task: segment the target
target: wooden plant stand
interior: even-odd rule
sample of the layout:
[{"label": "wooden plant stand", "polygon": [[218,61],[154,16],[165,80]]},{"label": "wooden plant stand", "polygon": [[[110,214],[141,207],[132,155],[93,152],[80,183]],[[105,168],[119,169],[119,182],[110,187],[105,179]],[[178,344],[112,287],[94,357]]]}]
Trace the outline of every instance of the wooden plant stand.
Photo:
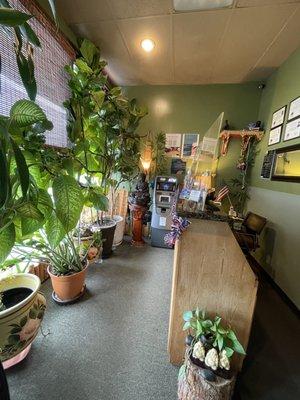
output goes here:
[{"label": "wooden plant stand", "polygon": [[185,355],[186,372],[178,380],[178,400],[230,400],[233,394],[236,377],[234,376],[230,379],[227,380],[217,376],[215,381],[208,381],[203,376],[204,369],[192,363],[189,356],[190,352],[188,348]]},{"label": "wooden plant stand", "polygon": [[133,204],[129,204],[129,207],[132,213],[132,240],[131,242],[133,246],[140,247],[144,245],[143,234],[143,217],[145,213],[147,210],[147,208],[142,206]]}]

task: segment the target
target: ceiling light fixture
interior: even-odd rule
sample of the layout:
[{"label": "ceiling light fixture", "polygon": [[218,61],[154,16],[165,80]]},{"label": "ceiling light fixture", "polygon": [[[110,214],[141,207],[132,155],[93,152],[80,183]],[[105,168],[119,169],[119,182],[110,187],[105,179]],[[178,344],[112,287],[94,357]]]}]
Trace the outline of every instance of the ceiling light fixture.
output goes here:
[{"label": "ceiling light fixture", "polygon": [[155,45],[155,42],[151,39],[147,39],[149,38],[142,40],[141,44],[141,48],[142,47],[144,51],[149,52],[150,52],[154,49]]},{"label": "ceiling light fixture", "polygon": [[219,9],[228,7],[232,6],[233,2],[233,0],[173,0],[174,10],[178,12],[198,11],[202,11],[214,9]]}]

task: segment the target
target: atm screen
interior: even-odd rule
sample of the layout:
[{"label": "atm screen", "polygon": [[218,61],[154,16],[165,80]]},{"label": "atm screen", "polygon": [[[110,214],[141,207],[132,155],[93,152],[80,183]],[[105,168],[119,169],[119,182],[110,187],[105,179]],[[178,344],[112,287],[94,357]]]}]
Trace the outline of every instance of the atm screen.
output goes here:
[{"label": "atm screen", "polygon": [[175,191],[176,185],[176,183],[172,182],[158,182],[157,185],[156,189],[162,191],[171,191],[171,192]]},{"label": "atm screen", "polygon": [[159,199],[159,201],[165,203],[169,203],[170,201],[170,196],[165,196],[161,195]]}]

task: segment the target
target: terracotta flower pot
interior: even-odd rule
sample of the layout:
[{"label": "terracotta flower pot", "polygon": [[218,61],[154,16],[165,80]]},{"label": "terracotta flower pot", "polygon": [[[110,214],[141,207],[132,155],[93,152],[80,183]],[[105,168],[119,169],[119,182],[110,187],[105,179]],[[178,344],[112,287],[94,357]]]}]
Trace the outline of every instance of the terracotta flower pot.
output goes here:
[{"label": "terracotta flower pot", "polygon": [[57,276],[51,272],[51,266],[48,267],[48,273],[49,273],[53,289],[55,293],[60,300],[66,301],[70,301],[78,296],[82,290],[85,282],[86,273],[88,265],[81,271],[70,275],[65,275]]},{"label": "terracotta flower pot", "polygon": [[[40,279],[35,275],[27,273],[19,273],[0,280],[0,292],[4,292],[12,289],[25,288],[30,289],[32,292],[24,299],[16,304],[0,312],[0,361],[4,362],[4,367],[6,368],[5,361],[7,365],[9,359],[9,366],[16,364],[13,359],[18,357],[18,355],[29,347],[37,334],[43,318],[46,305],[46,300],[42,293],[39,292],[40,286]],[[21,356],[18,361],[22,360]]]}]

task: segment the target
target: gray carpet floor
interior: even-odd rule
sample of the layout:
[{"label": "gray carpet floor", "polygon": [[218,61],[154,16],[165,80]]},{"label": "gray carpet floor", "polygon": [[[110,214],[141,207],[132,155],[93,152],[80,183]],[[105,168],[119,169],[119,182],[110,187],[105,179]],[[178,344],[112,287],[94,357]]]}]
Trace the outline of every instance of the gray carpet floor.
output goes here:
[{"label": "gray carpet floor", "polygon": [[43,324],[44,333],[51,332],[46,338],[39,334],[27,358],[20,364],[7,371],[7,376],[12,400],[153,400],[176,399],[177,368],[169,364],[167,350],[167,339],[171,284],[172,251],[148,247],[134,249],[125,243],[117,249],[112,257],[99,265],[93,265],[89,268],[87,282],[88,291],[81,301],[69,306],[58,306],[51,301],[51,285],[48,280],[42,288],[48,300],[48,305]]},{"label": "gray carpet floor", "polygon": [[[111,258],[98,265],[92,265],[89,269],[87,280],[88,291],[80,302],[69,306],[58,306],[51,301],[51,286],[48,280],[42,288],[48,300],[48,307],[43,324],[43,331],[50,334],[45,337],[40,333],[35,341],[31,352],[23,362],[7,371],[8,381],[12,400],[175,400],[178,369],[168,363],[167,340],[172,270],[172,251],[145,246],[144,248],[131,248],[128,243],[124,243]],[[247,357],[237,385],[234,399],[249,400],[292,400],[300,399],[300,348],[299,343],[300,331],[299,320],[268,282],[262,281],[260,286]]]}]

